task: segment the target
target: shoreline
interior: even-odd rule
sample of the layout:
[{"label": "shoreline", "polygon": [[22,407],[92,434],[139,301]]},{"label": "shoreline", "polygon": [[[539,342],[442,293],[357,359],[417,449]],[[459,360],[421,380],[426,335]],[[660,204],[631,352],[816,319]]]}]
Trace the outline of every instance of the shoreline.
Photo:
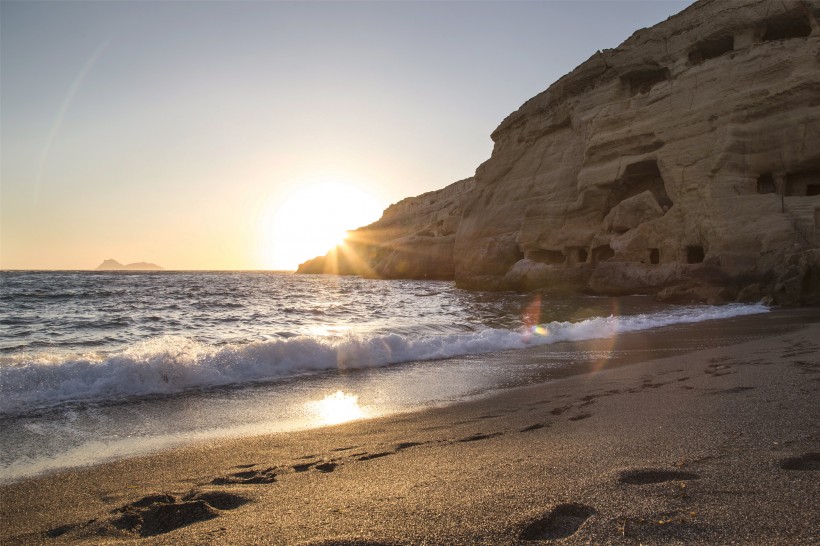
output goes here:
[{"label": "shoreline", "polygon": [[[535,382],[544,382],[645,360],[689,352],[702,346],[704,335],[712,346],[789,330],[815,317],[811,309],[770,309],[764,313],[741,314],[717,319],[678,322],[641,330],[631,330],[607,337],[559,341],[517,349],[462,355],[441,359],[325,372],[303,378],[290,378],[266,383],[200,389],[157,397],[150,395],[112,402],[103,406],[123,410],[105,414],[110,432],[96,431],[102,434],[94,444],[65,445],[60,451],[54,445],[43,455],[21,449],[1,473],[0,484],[7,484],[52,473],[152,454],[196,443],[271,434],[285,434],[320,428],[335,423],[321,423],[318,416],[289,417],[284,421],[276,406],[266,405],[261,400],[286,396],[281,387],[294,381],[308,380],[313,396],[294,398],[279,410],[307,405],[337,391],[347,391],[362,399],[366,418],[382,417],[452,405],[486,397],[503,390]],[[274,411],[277,416],[273,421],[218,420],[182,429],[169,428],[160,421],[148,423],[130,420],[132,408],[151,405],[141,411],[159,415],[180,405],[190,414],[202,414],[215,404],[223,404],[223,392],[242,392],[253,388],[246,410],[261,412]],[[441,391],[428,399],[419,398],[419,391],[400,402],[389,396],[409,387],[408,382],[417,370],[425,375],[424,382],[438,375],[459,386]],[[129,426],[153,427],[154,433],[132,436]],[[54,427],[38,420],[31,421],[22,413],[23,427]],[[93,411],[97,404],[80,404],[74,410]],[[710,332],[715,324],[720,324],[722,334],[720,340]],[[7,425],[5,434],[22,441]],[[378,381],[382,373],[388,373],[391,379]],[[57,429],[71,424],[57,421]],[[380,398],[375,408],[368,405]],[[627,321],[638,315],[624,315]],[[477,382],[474,376],[486,376]],[[374,391],[373,381],[381,392]],[[44,409],[46,415],[55,409]]]},{"label": "shoreline", "polygon": [[[187,445],[145,456],[53,473],[0,486],[3,543],[98,542],[146,536],[151,543],[209,541],[282,544],[351,538],[386,544],[529,541],[524,537],[563,532],[580,520],[578,528],[566,537],[567,543],[632,541],[724,543],[737,536],[745,543],[809,543],[818,536],[817,513],[810,501],[818,486],[817,471],[780,469],[788,461],[816,470],[819,447],[817,394],[820,371],[820,325],[813,323],[794,331],[794,321],[808,323],[815,311],[775,311],[740,321],[745,336],[774,329],[791,315],[789,331],[761,339],[690,352],[658,352],[657,343],[674,339],[647,331],[623,335],[608,350],[617,360],[602,370],[572,374],[450,405],[292,433],[227,439]],[[541,361],[548,351],[537,349],[490,356],[525,363]],[[715,332],[686,342],[694,347],[729,335]],[[678,344],[696,328],[677,328]],[[127,505],[155,495],[171,495],[142,501],[148,506]],[[729,518],[731,509],[753,518],[743,517]],[[656,474],[626,475],[651,468]],[[660,478],[658,483],[628,483]],[[121,521],[129,513],[133,526]]]}]

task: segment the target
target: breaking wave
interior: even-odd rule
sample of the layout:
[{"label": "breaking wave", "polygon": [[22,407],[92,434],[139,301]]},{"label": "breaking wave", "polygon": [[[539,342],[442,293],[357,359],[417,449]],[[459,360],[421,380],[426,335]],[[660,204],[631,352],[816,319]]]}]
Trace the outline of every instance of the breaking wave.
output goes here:
[{"label": "breaking wave", "polygon": [[430,360],[539,346],[564,341],[603,338],[616,334],[678,324],[764,313],[769,309],[762,305],[728,305],[721,307],[695,307],[677,308],[655,313],[624,316],[597,317],[577,322],[553,322],[519,330],[487,329],[475,332],[442,335],[352,334],[341,337],[319,337],[301,336],[242,344],[210,345],[179,336],[164,336],[137,343],[119,352],[101,355],[92,353],[71,356],[42,353],[34,355],[15,355],[0,357],[0,414],[17,413],[68,402],[100,402],[147,395],[171,394],[193,389],[267,381],[330,370],[376,367],[405,362]]}]

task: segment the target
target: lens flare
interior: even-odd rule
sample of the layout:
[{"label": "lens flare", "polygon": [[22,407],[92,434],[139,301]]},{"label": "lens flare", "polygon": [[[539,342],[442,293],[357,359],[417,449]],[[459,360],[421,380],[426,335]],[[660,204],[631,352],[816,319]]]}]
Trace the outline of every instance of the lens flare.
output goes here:
[{"label": "lens flare", "polygon": [[540,336],[546,336],[550,334],[549,329],[545,326],[547,325],[540,324],[542,325],[537,325],[533,326],[531,330],[533,335]]}]

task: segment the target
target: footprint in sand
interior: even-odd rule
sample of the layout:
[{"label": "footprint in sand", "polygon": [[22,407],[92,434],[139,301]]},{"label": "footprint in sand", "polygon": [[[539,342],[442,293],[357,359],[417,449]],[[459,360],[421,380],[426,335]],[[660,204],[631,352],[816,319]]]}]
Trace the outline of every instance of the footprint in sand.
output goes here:
[{"label": "footprint in sand", "polygon": [[234,473],[226,476],[216,478],[210,483],[217,485],[240,484],[266,484],[276,482],[275,468],[271,467],[263,470],[251,470]]},{"label": "footprint in sand", "polygon": [[456,440],[456,442],[462,443],[466,443],[488,439],[500,436],[503,434],[500,432],[495,432],[493,433],[480,433]]},{"label": "footprint in sand", "polygon": [[243,497],[226,493],[216,492],[202,492],[200,493],[191,493],[179,500],[169,495],[157,495],[146,497],[135,502],[124,506],[117,510],[121,514],[111,521],[112,525],[120,529],[136,533],[142,536],[151,536],[166,533],[189,524],[214,518],[218,516],[220,510],[230,510],[238,507],[247,502]]},{"label": "footprint in sand", "polygon": [[549,426],[547,423],[535,423],[535,424],[525,427],[519,430],[519,432],[528,432],[545,428]]},{"label": "footprint in sand", "polygon": [[361,455],[356,459],[359,461],[365,461],[383,457],[394,454],[394,452],[378,452],[380,453],[366,454]]},{"label": "footprint in sand", "polygon": [[398,451],[418,446],[423,445],[423,442],[401,442],[403,443],[396,444],[395,448],[397,452]]},{"label": "footprint in sand", "polygon": [[624,471],[619,474],[618,481],[625,484],[632,485],[641,485],[661,483],[669,481],[678,481],[699,479],[699,475],[693,473],[674,470],[648,469],[637,469]]},{"label": "footprint in sand", "polygon": [[326,473],[333,472],[338,465],[333,462],[328,462],[314,461],[314,462],[302,464],[293,465],[292,467],[294,471],[298,473],[308,471],[306,470],[314,469],[320,472]]},{"label": "footprint in sand", "polygon": [[803,455],[786,459],[781,462],[780,467],[785,470],[796,471],[815,471],[820,470],[820,453],[807,453]]},{"label": "footprint in sand", "polygon": [[559,504],[549,512],[533,520],[524,527],[519,535],[519,539],[526,541],[553,540],[566,538],[576,533],[588,518],[596,513],[595,508],[577,503]]},{"label": "footprint in sand", "polygon": [[[223,492],[211,491],[197,492],[193,491],[180,499],[168,494],[150,495],[113,510],[113,517],[106,523],[119,530],[133,533],[143,537],[153,536],[166,533],[187,525],[217,517],[221,511],[235,509],[249,501],[243,497]],[[50,530],[46,534],[53,539],[76,529],[84,529],[96,536],[100,534],[100,525],[107,525],[94,519],[85,524],[79,525],[63,525]],[[106,534],[103,527],[102,534]]]},{"label": "footprint in sand", "polygon": [[316,540],[312,540],[309,542],[301,542],[299,546],[395,546],[390,542],[379,542],[371,540],[367,540],[362,538],[330,538],[332,539]]}]

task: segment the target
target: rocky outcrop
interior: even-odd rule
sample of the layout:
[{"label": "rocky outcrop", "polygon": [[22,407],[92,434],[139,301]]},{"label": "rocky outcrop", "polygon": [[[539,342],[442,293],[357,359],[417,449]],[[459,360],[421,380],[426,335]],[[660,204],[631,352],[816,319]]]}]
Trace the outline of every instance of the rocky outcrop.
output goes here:
[{"label": "rocky outcrop", "polygon": [[[664,22],[638,32],[616,48],[599,52],[506,118],[493,133],[493,156],[478,168],[468,191],[458,192],[446,237],[454,238],[452,275],[460,286],[476,289],[577,290],[604,294],[659,293],[672,299],[731,299],[769,296],[782,303],[820,303],[817,250],[820,238],[820,0],[735,0],[702,0]],[[439,250],[446,253],[451,243],[413,237],[441,220],[422,208],[397,210],[387,239],[379,239],[379,230],[371,230],[365,247],[399,249],[398,262],[421,256],[432,261],[404,267],[416,277],[425,277]],[[384,254],[367,250],[361,253],[376,275],[395,276]],[[451,263],[443,257],[445,265],[432,276],[444,277]]]},{"label": "rocky outcrop", "polygon": [[416,197],[407,198],[387,208],[377,222],[350,232],[347,241],[327,254],[308,261],[299,266],[298,273],[328,273],[383,278],[453,279],[454,275],[454,248],[456,232],[463,212],[463,203],[468,201],[476,182],[472,177],[452,184],[441,190],[429,192]]},{"label": "rocky outcrop", "polygon": [[127,264],[124,265],[113,259],[106,259],[94,270],[99,271],[156,271],[163,270],[163,268],[153,263],[143,262],[139,262]]}]

